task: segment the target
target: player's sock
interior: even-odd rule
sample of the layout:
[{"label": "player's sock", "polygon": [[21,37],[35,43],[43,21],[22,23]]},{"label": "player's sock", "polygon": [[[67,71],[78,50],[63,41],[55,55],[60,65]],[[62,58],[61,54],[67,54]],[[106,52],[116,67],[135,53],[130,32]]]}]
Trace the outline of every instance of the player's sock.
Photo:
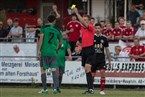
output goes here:
[{"label": "player's sock", "polygon": [[59,88],[59,80],[58,75],[56,71],[52,71],[52,75],[53,79],[54,87],[52,88],[57,89]]},{"label": "player's sock", "polygon": [[59,89],[61,86],[62,80],[62,76],[59,76]]},{"label": "player's sock", "polygon": [[87,81],[88,89],[93,89],[93,78],[91,72],[89,72],[87,73],[86,74]]},{"label": "player's sock", "polygon": [[42,73],[44,74],[41,74],[41,78],[43,89],[46,90],[47,88],[46,77],[46,73]]},{"label": "player's sock", "polygon": [[103,91],[104,91],[105,85],[105,81],[106,83],[105,77],[101,77],[100,86],[100,90]]}]

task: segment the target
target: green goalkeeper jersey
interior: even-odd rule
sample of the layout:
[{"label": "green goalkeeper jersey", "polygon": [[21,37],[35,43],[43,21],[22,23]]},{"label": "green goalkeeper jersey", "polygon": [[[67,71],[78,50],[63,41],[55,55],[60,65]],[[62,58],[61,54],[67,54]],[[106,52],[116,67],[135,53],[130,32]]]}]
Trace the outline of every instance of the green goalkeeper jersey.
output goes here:
[{"label": "green goalkeeper jersey", "polygon": [[43,26],[40,31],[41,32],[39,33],[44,35],[43,40],[43,41],[41,49],[41,55],[44,56],[56,56],[56,50],[58,46],[58,40],[61,40],[62,38],[61,32],[52,24],[48,24],[50,25]]}]

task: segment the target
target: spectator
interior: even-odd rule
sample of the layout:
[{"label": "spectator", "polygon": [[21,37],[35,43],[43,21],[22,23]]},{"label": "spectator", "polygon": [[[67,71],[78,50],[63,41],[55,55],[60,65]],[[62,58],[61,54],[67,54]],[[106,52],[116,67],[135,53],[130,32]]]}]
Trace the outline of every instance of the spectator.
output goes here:
[{"label": "spectator", "polygon": [[37,38],[36,35],[36,29],[34,28],[29,28],[28,33],[27,31],[26,37],[26,39],[27,37],[26,42],[35,42],[35,39],[33,38]]},{"label": "spectator", "polygon": [[77,19],[76,14],[72,14],[71,16],[71,20],[67,25],[67,26],[68,40],[70,44],[71,48],[72,53],[73,52],[75,48],[77,40],[78,40],[80,36],[80,32],[81,26],[80,22],[77,21]]},{"label": "spectator", "polygon": [[125,38],[128,43],[128,39],[129,40],[133,39],[135,32],[135,30],[132,26],[131,22],[129,20],[126,24],[126,28],[123,33],[123,38]]},{"label": "spectator", "polygon": [[141,45],[140,45],[139,41],[141,41],[137,38],[135,38],[134,41],[134,45],[131,49],[130,53],[129,54],[130,57],[135,59],[135,61],[145,61],[145,59],[143,58],[139,58],[141,57],[145,57],[145,47]]},{"label": "spectator", "polygon": [[95,26],[95,18],[92,17],[90,22],[91,22],[92,25]]},{"label": "spectator", "polygon": [[143,14],[144,9],[143,11],[144,8],[144,5],[142,4],[140,4],[136,7],[140,8],[137,10],[141,17]]},{"label": "spectator", "polygon": [[105,35],[108,39],[113,39],[112,33],[113,31],[112,25],[109,23],[106,25],[106,29],[102,31],[104,32],[101,34]]},{"label": "spectator", "polygon": [[39,37],[40,29],[43,25],[43,20],[40,18],[38,18],[37,21],[36,31],[35,36],[37,39]]},{"label": "spectator", "polygon": [[52,11],[49,13],[56,16],[56,21],[55,26],[60,30],[62,30],[62,25],[60,19],[61,16],[58,11],[57,5],[54,4],[52,7],[53,11]]},{"label": "spectator", "polygon": [[114,39],[118,40],[122,38],[123,29],[122,31],[121,27],[120,29],[119,22],[117,22],[116,21],[115,26],[112,32],[113,36]]},{"label": "spectator", "polygon": [[121,56],[119,56],[121,51],[121,47],[119,46],[115,46],[115,54],[114,52],[115,61],[119,61],[119,58],[117,58]]},{"label": "spectator", "polygon": [[131,9],[128,13],[128,20],[131,21],[132,25],[135,26],[136,26],[137,22],[137,18],[141,16],[139,14],[136,10],[136,6],[134,5],[132,5]]},{"label": "spectator", "polygon": [[102,30],[103,29],[107,28],[105,26],[105,21],[101,20],[100,22]]},{"label": "spectator", "polygon": [[145,20],[145,12],[144,10],[143,14],[139,19],[138,23],[139,25],[141,21],[144,20]]},{"label": "spectator", "polygon": [[135,35],[135,37],[139,38],[140,39],[140,43],[141,45],[145,45],[145,20],[143,20],[140,22],[140,26],[142,27],[140,27]]},{"label": "spectator", "polygon": [[122,28],[123,31],[126,27],[125,23],[125,19],[122,17],[119,18],[119,22],[120,28]]},{"label": "spectator", "polygon": [[8,38],[12,37],[12,42],[22,42],[22,38],[21,40],[23,31],[22,27],[19,26],[19,19],[17,17],[14,21],[14,25],[11,29],[7,37]]},{"label": "spectator", "polygon": [[[4,22],[0,21],[0,38],[5,38],[7,36],[7,32],[6,31],[3,27],[3,23]],[[4,39],[0,39],[0,42],[4,41]]]},{"label": "spectator", "polygon": [[8,34],[13,26],[13,22],[12,19],[8,18],[10,19],[7,19],[7,29],[6,27],[7,32]]}]

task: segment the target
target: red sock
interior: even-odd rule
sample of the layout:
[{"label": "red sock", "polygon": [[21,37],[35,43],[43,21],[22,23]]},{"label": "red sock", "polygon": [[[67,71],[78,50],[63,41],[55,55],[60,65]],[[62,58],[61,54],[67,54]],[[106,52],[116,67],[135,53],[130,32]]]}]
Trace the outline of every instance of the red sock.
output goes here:
[{"label": "red sock", "polygon": [[105,77],[101,77],[100,84],[100,90],[103,91],[104,91],[105,85],[105,81],[106,83]]}]

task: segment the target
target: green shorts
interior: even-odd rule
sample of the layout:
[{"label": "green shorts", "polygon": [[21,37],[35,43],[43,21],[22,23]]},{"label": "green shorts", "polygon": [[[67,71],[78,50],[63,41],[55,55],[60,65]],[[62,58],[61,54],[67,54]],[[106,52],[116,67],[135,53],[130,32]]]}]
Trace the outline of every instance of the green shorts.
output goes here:
[{"label": "green shorts", "polygon": [[44,68],[44,69],[53,68],[57,68],[57,64],[56,66],[57,62],[56,56],[42,56],[41,60],[40,61],[40,66]]}]

